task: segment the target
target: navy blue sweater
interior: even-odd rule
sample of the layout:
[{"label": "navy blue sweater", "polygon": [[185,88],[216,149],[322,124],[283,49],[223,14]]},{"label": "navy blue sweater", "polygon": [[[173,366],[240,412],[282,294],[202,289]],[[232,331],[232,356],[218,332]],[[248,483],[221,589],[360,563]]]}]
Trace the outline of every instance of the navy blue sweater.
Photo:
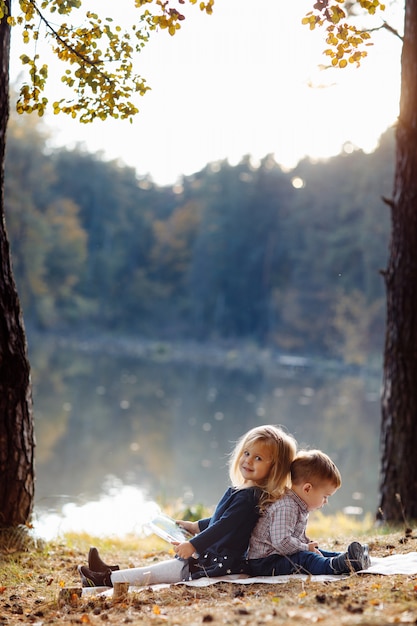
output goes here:
[{"label": "navy blue sweater", "polygon": [[197,559],[188,559],[192,578],[197,578],[203,576],[217,576],[230,573],[239,573],[244,571],[245,558],[249,543],[251,533],[259,517],[258,503],[261,491],[255,487],[240,489],[229,487],[219,502],[212,517],[199,520],[200,533],[190,540],[198,555]]}]

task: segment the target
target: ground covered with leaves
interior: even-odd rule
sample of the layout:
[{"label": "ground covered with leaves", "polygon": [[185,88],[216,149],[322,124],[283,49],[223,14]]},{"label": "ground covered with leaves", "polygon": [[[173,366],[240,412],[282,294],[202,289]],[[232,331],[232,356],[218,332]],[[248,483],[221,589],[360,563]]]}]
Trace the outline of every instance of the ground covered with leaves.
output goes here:
[{"label": "ground covered with leaves", "polygon": [[[20,545],[9,538],[0,542],[0,626],[63,624],[115,624],[190,625],[207,623],[243,626],[275,624],[284,626],[318,623],[328,626],[347,624],[366,626],[396,624],[417,624],[417,576],[354,575],[327,583],[296,579],[282,584],[254,584],[220,583],[204,588],[188,587],[183,585],[173,586],[156,591],[149,588],[129,593],[126,599],[115,601],[110,597],[78,595],[81,587],[76,565],[85,564],[91,537],[76,535],[44,545]],[[120,564],[124,567],[147,564],[172,556],[164,544],[150,544],[148,540],[107,540],[93,541],[107,561]],[[369,543],[371,555],[382,556],[417,551],[417,532],[408,530],[360,537],[360,541]],[[341,550],[354,538],[343,537],[343,541],[333,539],[319,542],[329,549]],[[72,589],[63,600],[62,589]]]}]

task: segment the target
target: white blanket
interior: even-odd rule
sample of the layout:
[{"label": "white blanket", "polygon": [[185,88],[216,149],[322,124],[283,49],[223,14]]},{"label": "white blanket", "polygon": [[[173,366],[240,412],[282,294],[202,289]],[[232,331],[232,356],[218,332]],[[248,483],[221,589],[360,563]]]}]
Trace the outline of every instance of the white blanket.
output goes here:
[{"label": "white blanket", "polygon": [[[242,574],[234,574],[216,578],[204,578],[176,583],[176,585],[183,585],[197,587],[204,587],[221,582],[225,582],[243,584],[252,584],[256,583],[277,584],[288,582],[295,579],[314,581],[318,582],[343,580],[348,576],[344,575],[319,575],[311,576],[298,574],[275,576],[264,576],[252,577]],[[411,575],[417,574],[417,552],[412,552],[405,554],[396,554],[386,557],[371,557],[371,565],[367,570],[363,570],[358,574],[369,574],[392,575],[396,574]],[[98,587],[94,588],[83,588],[83,595],[91,594],[112,595],[113,589]],[[144,587],[130,587],[128,591],[137,592],[146,588],[151,588],[155,590],[171,587],[168,583]]]},{"label": "white blanket", "polygon": [[410,575],[417,574],[417,552],[412,552],[405,554],[394,554],[390,556],[381,558],[382,557],[371,557],[371,565],[368,569],[361,572],[363,574],[375,574],[390,575],[399,574]]}]

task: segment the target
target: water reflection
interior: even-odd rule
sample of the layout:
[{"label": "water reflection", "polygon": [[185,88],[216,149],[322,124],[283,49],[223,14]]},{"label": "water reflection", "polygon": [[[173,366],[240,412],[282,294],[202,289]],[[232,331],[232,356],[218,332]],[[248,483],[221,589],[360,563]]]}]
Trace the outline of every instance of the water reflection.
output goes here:
[{"label": "water reflection", "polygon": [[63,505],[59,512],[49,511],[36,514],[33,525],[35,536],[48,540],[61,536],[68,532],[85,533],[97,537],[123,537],[133,534],[137,536],[144,536],[151,533],[146,526],[161,510],[157,503],[147,498],[146,494],[136,487],[123,485],[116,479],[109,479],[109,485],[103,487],[103,492],[97,500],[91,500],[81,505],[74,502],[69,502]]},{"label": "water reflection", "polygon": [[[319,447],[331,456],[340,468],[343,478],[342,488],[331,498],[329,513],[351,506],[351,512],[374,512],[376,506],[379,463],[379,375],[345,372],[295,364],[283,364],[272,371],[257,366],[245,368],[164,360],[163,354],[153,359],[114,354],[110,351],[95,351],[71,348],[43,342],[42,346],[31,345],[31,362],[33,368],[37,457],[36,512],[47,510],[61,513],[65,504],[71,502],[80,507],[100,498],[109,476],[117,477],[120,486],[134,486],[161,504],[180,499],[188,503],[214,505],[228,484],[227,467],[228,455],[238,437],[249,428],[262,423],[284,424],[302,446]],[[143,505],[133,498],[132,511]]]}]

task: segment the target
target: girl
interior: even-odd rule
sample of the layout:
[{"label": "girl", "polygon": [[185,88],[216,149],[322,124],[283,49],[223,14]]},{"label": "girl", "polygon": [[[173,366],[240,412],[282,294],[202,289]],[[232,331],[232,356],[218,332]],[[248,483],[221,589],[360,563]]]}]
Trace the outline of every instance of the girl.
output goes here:
[{"label": "girl", "polygon": [[112,587],[115,582],[128,582],[135,586],[177,582],[203,577],[213,577],[246,571],[245,559],[251,533],[260,515],[267,505],[279,498],[289,484],[289,474],[291,463],[296,453],[296,441],[279,427],[271,425],[264,425],[252,429],[239,439],[230,459],[229,472],[232,486],[227,489],[217,506],[212,517],[195,522],[179,521],[178,524],[195,535],[189,540],[182,543],[173,543],[176,558],[144,567],[121,570],[116,566],[107,566],[100,558],[96,549],[92,548],[89,554],[89,566],[78,566],[83,586],[105,586]]}]

